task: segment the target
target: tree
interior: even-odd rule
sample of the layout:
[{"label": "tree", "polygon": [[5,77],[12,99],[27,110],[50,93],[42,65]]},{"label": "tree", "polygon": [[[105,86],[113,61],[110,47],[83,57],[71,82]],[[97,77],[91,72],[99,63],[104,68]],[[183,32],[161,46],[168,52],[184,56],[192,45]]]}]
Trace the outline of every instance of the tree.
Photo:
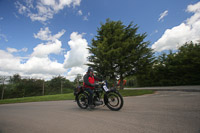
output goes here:
[{"label": "tree", "polygon": [[11,77],[10,78],[10,83],[19,83],[21,80],[21,76],[19,74],[15,74]]},{"label": "tree", "polygon": [[176,54],[175,59],[177,63],[177,71],[178,73],[181,77],[182,81],[184,81],[183,84],[187,84],[187,85],[191,84],[195,85],[200,84],[200,43],[196,43],[190,42],[191,43],[186,43],[178,49],[178,53]]},{"label": "tree", "polygon": [[[157,57],[156,63],[154,64],[152,68],[149,72],[151,74],[146,74],[146,80],[143,79],[145,78],[140,78],[138,81],[141,87],[142,86],[161,86],[182,85],[199,85],[200,83],[200,44],[195,44],[192,42],[188,43],[186,43],[182,46],[174,53],[170,50],[168,54],[164,53]],[[145,85],[144,81],[148,81]],[[138,76],[141,77],[141,75]]]},{"label": "tree", "polygon": [[65,78],[66,77],[60,76],[56,76],[58,77],[53,77],[51,80],[46,82],[46,87],[47,85],[46,90],[47,94],[55,94],[68,92],[69,89],[73,90],[72,89],[74,88],[74,84]]},{"label": "tree", "polygon": [[[104,78],[109,75],[112,79],[117,79],[117,78],[123,81],[125,77],[135,74],[138,72],[141,73],[151,64],[152,64],[153,58],[153,53],[151,48],[148,48],[149,42],[145,42],[144,40],[147,35],[145,34],[147,33],[141,34],[137,34],[138,27],[131,22],[128,26],[122,25],[124,24],[120,21],[112,21],[108,19],[107,19],[105,24],[101,24],[101,25],[100,29],[99,27],[97,31],[96,41],[93,37],[92,42],[92,43],[89,49],[91,56],[88,57],[90,62],[89,66],[91,66],[97,71],[98,75],[102,76]],[[120,88],[123,88],[123,82],[121,82]]]},{"label": "tree", "polygon": [[76,78],[75,78],[74,82],[78,84],[76,85],[79,86],[81,81],[82,82],[83,82],[83,78],[82,74],[77,74]]},{"label": "tree", "polygon": [[0,84],[2,84],[2,88],[1,86],[2,90],[1,95],[1,100],[5,99],[4,98],[5,84],[5,82],[7,78],[6,76],[0,76]]}]

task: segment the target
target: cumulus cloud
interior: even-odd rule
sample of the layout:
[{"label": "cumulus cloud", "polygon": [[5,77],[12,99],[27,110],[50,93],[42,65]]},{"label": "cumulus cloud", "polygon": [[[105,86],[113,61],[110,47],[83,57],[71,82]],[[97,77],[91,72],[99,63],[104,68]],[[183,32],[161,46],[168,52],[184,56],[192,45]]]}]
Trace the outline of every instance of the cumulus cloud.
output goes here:
[{"label": "cumulus cloud", "polygon": [[51,35],[51,32],[47,26],[45,29],[41,28],[39,32],[36,34],[34,34],[34,37],[44,41],[49,41],[46,44],[42,43],[37,45],[33,50],[33,53],[31,54],[32,58],[33,56],[38,57],[46,57],[51,54],[59,54],[62,50],[62,45],[61,41],[57,40],[65,33],[65,30],[63,30],[54,35]]},{"label": "cumulus cloud", "polygon": [[32,53],[28,58],[19,57],[12,55],[16,52],[27,51],[27,48],[20,49],[12,48],[9,47],[5,50],[0,50],[0,74],[8,75],[12,75],[18,72],[21,76],[25,76],[37,78],[50,79],[54,76],[62,75],[71,80],[74,80],[77,74],[84,74],[87,68],[86,64],[87,62],[87,58],[89,54],[87,41],[83,38],[83,34],[78,34],[77,32],[73,32],[70,36],[70,40],[68,43],[69,47],[70,45],[70,50],[64,55],[65,59],[63,63],[59,63],[56,59],[52,60],[49,56],[51,54],[57,54],[61,53],[62,49],[62,42],[58,39],[60,38],[60,34],[52,35],[50,30],[47,28],[43,29],[39,29],[41,30],[36,34],[34,34],[35,37],[47,42],[36,45]]},{"label": "cumulus cloud", "polygon": [[21,71],[20,63],[21,61],[19,57],[16,57],[12,55],[13,54],[7,52],[3,50],[0,50],[0,72],[7,72],[11,73],[13,72],[17,72]]},{"label": "cumulus cloud", "polygon": [[71,49],[70,52],[69,50],[65,56],[64,67],[69,70],[66,76],[68,79],[73,80],[74,80],[78,73],[83,75],[87,69],[87,66],[84,64],[87,64],[87,57],[89,56],[89,52],[87,48],[88,48],[88,44],[86,40],[86,39],[83,38],[83,34],[78,34],[77,32],[73,32],[70,36],[70,40],[71,39],[68,43]]},{"label": "cumulus cloud", "polygon": [[19,52],[27,52],[28,48],[23,48],[19,50],[15,48],[13,48],[7,47],[7,51],[10,53]]},{"label": "cumulus cloud", "polygon": [[12,75],[18,73],[23,76],[26,76],[38,78],[50,79],[53,76],[62,75],[66,70],[64,68],[62,63],[58,63],[56,60],[54,61],[47,57],[41,57],[33,56],[29,57],[27,61],[24,63],[22,63],[23,61],[22,57],[17,57],[10,53],[3,50],[0,50],[0,74],[7,75]]},{"label": "cumulus cloud", "polygon": [[53,76],[61,75],[67,70],[63,67],[63,63],[58,63],[56,59],[52,60],[49,57],[50,54],[59,54],[62,50],[62,43],[58,39],[64,34],[64,30],[63,30],[57,34],[51,36],[51,32],[48,27],[44,29],[40,29],[40,31],[36,34],[34,34],[35,38],[41,39],[43,41],[48,41],[45,43],[37,44],[33,50],[33,52],[26,60],[22,60],[25,58],[21,57],[17,57],[13,55],[13,53],[18,52],[25,52],[29,49],[23,48],[19,50],[15,48],[7,48],[7,51],[1,50],[0,51],[0,74],[4,74],[11,75],[18,73],[22,75],[23,76],[29,76],[38,78],[42,78],[49,79]]},{"label": "cumulus cloud", "polygon": [[87,48],[88,48],[88,44],[86,40],[82,38],[82,34],[78,34],[77,32],[73,32],[70,36],[70,40],[71,39],[68,43],[71,49],[70,52],[69,50],[65,56],[64,67],[67,68],[78,67],[83,66],[86,62],[87,64],[87,58],[89,54],[89,52]]},{"label": "cumulus cloud", "polygon": [[168,14],[168,10],[165,10],[164,12],[160,14],[160,16],[158,20],[159,21],[163,20],[165,16],[166,17]]},{"label": "cumulus cloud", "polygon": [[14,48],[9,48],[8,46],[7,51],[10,53],[17,52],[18,50]]},{"label": "cumulus cloud", "polygon": [[194,13],[194,15],[189,18],[185,21],[183,22],[179,25],[165,31],[161,38],[152,45],[152,47],[155,51],[159,51],[167,50],[172,49],[170,50],[175,50],[186,42],[192,41],[196,43],[200,38],[200,2],[197,3],[193,5],[188,5],[186,12],[190,13]]},{"label": "cumulus cloud", "polygon": [[84,65],[80,67],[75,67],[71,68],[69,72],[67,73],[66,78],[72,81],[76,78],[77,74],[79,74],[84,75],[87,69],[87,67],[88,66]]},{"label": "cumulus cloud", "polygon": [[54,14],[56,14],[61,10],[63,10],[66,6],[69,7],[74,6],[72,7],[80,6],[81,0],[38,0],[35,4],[33,0],[25,0],[24,3],[20,2],[19,1],[15,2],[16,8],[17,8],[19,13],[28,17],[33,21],[37,21],[44,22],[48,20],[53,18]]},{"label": "cumulus cloud", "polygon": [[39,44],[34,48],[30,58],[28,59],[26,63],[23,64],[24,72],[25,70],[26,74],[30,74],[34,76],[40,76],[45,75],[43,76],[48,77],[48,75],[60,75],[66,71],[63,66],[63,64],[59,63],[55,60],[56,61],[52,61],[49,57],[50,54],[58,54],[62,52],[62,42],[59,40],[58,40],[65,32],[65,30],[63,30],[54,35],[51,34],[51,32],[47,26],[45,29],[41,28],[39,32],[36,34],[34,34],[34,37],[39,39],[43,41],[47,41],[48,42]]},{"label": "cumulus cloud", "polygon": [[52,36],[51,33],[51,32],[48,27],[44,27],[46,28],[41,28],[39,32],[36,34],[34,34],[34,37],[40,39],[40,40],[49,41],[54,41],[60,38],[66,31],[64,29],[56,34]]},{"label": "cumulus cloud", "polygon": [[42,43],[36,46],[33,50],[34,50],[32,54],[31,55],[31,56],[40,57],[46,57],[50,54],[59,54],[62,50],[62,45],[61,41],[57,40],[54,41],[56,42],[49,42],[46,44]]},{"label": "cumulus cloud", "polygon": [[40,74],[47,75],[45,74],[50,75],[56,75],[61,74],[65,72],[65,69],[64,69],[62,64],[57,62],[58,61],[53,61],[48,58],[49,57],[43,57],[43,58],[32,56],[34,57],[32,57],[24,64],[22,64],[21,68],[22,68],[25,74],[38,74],[42,75]]}]

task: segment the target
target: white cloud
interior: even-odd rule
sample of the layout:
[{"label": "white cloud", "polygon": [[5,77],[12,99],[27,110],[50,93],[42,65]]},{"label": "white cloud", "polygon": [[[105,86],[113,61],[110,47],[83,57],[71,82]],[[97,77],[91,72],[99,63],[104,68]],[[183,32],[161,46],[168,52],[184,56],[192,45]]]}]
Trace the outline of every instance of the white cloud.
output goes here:
[{"label": "white cloud", "polygon": [[84,65],[81,67],[75,67],[71,68],[69,72],[68,72],[66,76],[67,78],[68,79],[72,81],[76,78],[77,74],[79,74],[84,75],[86,71],[88,66]]},{"label": "white cloud", "polygon": [[16,4],[15,5],[18,10],[18,13],[21,14],[25,14],[26,12],[30,12],[27,8],[27,7],[22,4],[18,1],[14,3]]},{"label": "white cloud", "polygon": [[51,36],[51,32],[48,28],[42,29],[36,34],[34,36],[42,40],[48,41],[49,42],[39,44],[33,49],[33,53],[28,58],[20,57],[16,57],[12,54],[15,52],[25,52],[29,49],[25,48],[19,49],[19,50],[15,48],[7,48],[7,52],[3,50],[0,50],[0,74],[5,74],[12,75],[16,73],[18,73],[22,75],[23,76],[29,76],[38,78],[42,78],[49,79],[53,76],[61,75],[68,70],[64,68],[62,63],[58,63],[56,59],[52,60],[49,57],[50,54],[59,54],[63,50],[61,41],[57,40],[64,34],[65,31],[63,30],[57,34]]},{"label": "white cloud", "polygon": [[88,16],[84,16],[83,19],[84,21],[88,21]]},{"label": "white cloud", "polygon": [[186,10],[188,12],[199,12],[200,10],[200,2],[197,3],[193,5],[189,5]]},{"label": "white cloud", "polygon": [[3,39],[4,39],[4,41],[8,42],[7,36],[4,34],[0,34],[0,40]]},{"label": "white cloud", "polygon": [[[66,71],[63,66],[63,64],[59,63],[55,60],[56,61],[52,61],[48,56],[51,54],[58,54],[62,52],[62,42],[59,40],[58,40],[65,32],[65,30],[63,30],[54,35],[51,35],[51,32],[47,26],[45,29],[41,28],[39,32],[36,34],[34,34],[34,37],[44,41],[48,41],[48,42],[44,44],[44,43],[39,44],[34,48],[30,58],[27,61],[27,62],[22,65],[23,69],[25,72],[25,74],[29,74],[33,76],[40,77],[38,76],[48,77],[54,75],[59,75],[65,72]],[[48,4],[47,2],[46,4]]]},{"label": "white cloud", "polygon": [[19,51],[26,52],[28,51],[28,48],[23,48]]},{"label": "white cloud", "polygon": [[40,40],[49,41],[54,41],[60,38],[66,31],[64,29],[56,34],[52,36],[51,33],[51,32],[47,26],[45,29],[41,28],[39,32],[36,34],[34,34],[34,37],[40,39]]},{"label": "white cloud", "polygon": [[26,62],[22,63],[23,61],[22,57],[17,57],[3,50],[0,50],[0,74],[12,76],[11,75],[18,73],[22,76],[27,76],[31,77],[48,79],[52,78],[52,76],[62,75],[66,70],[63,66],[63,64],[56,61],[52,61],[50,58],[46,57],[42,57],[32,56],[28,58]]},{"label": "white cloud", "polygon": [[46,44],[42,43],[37,45],[33,50],[34,50],[31,56],[40,57],[46,57],[51,54],[57,54],[61,53],[62,49],[62,45],[61,41],[57,40],[65,33],[65,30],[63,30],[54,35],[51,35],[51,32],[47,26],[45,29],[41,28],[40,31],[36,34],[34,34],[34,37],[44,41],[49,41]]},{"label": "white cloud", "polygon": [[163,20],[165,16],[166,17],[168,14],[168,10],[165,10],[164,12],[160,14],[160,16],[158,20],[159,21]]},{"label": "white cloud", "polygon": [[8,46],[7,51],[10,53],[17,52],[18,50],[14,48],[9,48]]},{"label": "white cloud", "polygon": [[152,48],[156,51],[170,50],[169,49],[175,50],[186,42],[190,41],[197,42],[200,38],[200,2],[198,2],[197,4],[191,5],[188,6],[186,11],[190,13],[194,13],[194,15],[189,18],[185,21],[179,25],[165,31],[161,38],[152,45]]},{"label": "white cloud", "polygon": [[79,10],[78,12],[78,16],[79,14],[81,16],[83,14],[81,10]]},{"label": "white cloud", "polygon": [[0,17],[0,21],[4,19],[3,17]]},{"label": "white cloud", "polygon": [[83,75],[86,71],[88,66],[86,64],[88,63],[87,58],[89,56],[89,52],[87,48],[88,48],[88,42],[83,38],[83,34],[85,34],[86,33],[80,34],[76,33],[78,32],[74,32],[70,35],[70,39],[71,39],[68,43],[71,49],[70,52],[69,50],[65,56],[64,67],[69,70],[69,71],[66,76],[66,77],[72,81],[76,78],[77,74],[81,74]]},{"label": "white cloud", "polygon": [[38,57],[33,56],[33,57],[30,58],[26,63],[21,66],[25,74],[40,74],[47,75],[45,74],[50,75],[56,75],[61,74],[65,72],[65,69],[64,69],[62,64],[57,62],[58,61],[52,61],[47,57],[42,57],[44,58]]},{"label": "white cloud", "polygon": [[15,48],[13,48],[7,47],[7,51],[10,53],[19,52],[27,52],[28,48],[23,48],[19,50],[18,50]]},{"label": "white cloud", "polygon": [[54,42],[48,42],[47,44],[43,44],[43,43],[36,46],[33,50],[34,50],[31,56],[40,57],[46,57],[50,54],[59,54],[62,50],[62,45],[61,41],[57,40]]},{"label": "white cloud", "polygon": [[44,23],[46,21],[53,18],[54,14],[56,14],[61,10],[63,10],[66,6],[69,7],[72,5],[73,7],[80,6],[81,0],[38,0],[35,4],[33,0],[25,0],[25,4],[20,3],[19,1],[15,2],[16,8],[17,8],[19,13],[26,16],[31,18],[32,21],[39,21]]},{"label": "white cloud", "polygon": [[87,39],[83,39],[81,34],[76,33],[78,32],[74,32],[70,35],[70,39],[71,39],[68,43],[71,49],[70,52],[69,50],[65,56],[64,66],[65,68],[80,67],[84,65],[86,62],[87,64],[87,58],[89,54],[89,52],[87,48],[88,48],[88,44],[86,40]]},{"label": "white cloud", "polygon": [[154,34],[158,33],[158,30],[157,29],[151,33],[150,36],[154,35]]},{"label": "white cloud", "polygon": [[83,34],[78,34],[77,32],[73,32],[70,36],[70,40],[68,43],[71,49],[72,50],[68,51],[66,55],[64,55],[65,58],[64,63],[60,63],[55,59],[53,60],[49,58],[50,53],[51,54],[57,54],[61,53],[62,49],[62,43],[59,39],[61,34],[51,35],[51,31],[47,28],[44,29],[39,31],[35,36],[40,39],[43,40],[47,41],[46,43],[42,43],[37,45],[33,50],[33,53],[27,58],[14,56],[13,53],[16,52],[27,51],[27,48],[18,49],[14,48],[7,48],[7,51],[1,50],[0,51],[0,74],[8,75],[12,75],[18,73],[22,76],[32,77],[36,78],[51,79],[53,75],[54,76],[62,75],[69,79],[73,81],[77,74],[84,74],[87,68],[86,64],[87,62],[87,58],[89,54],[87,41],[83,38]]},{"label": "white cloud", "polygon": [[86,21],[88,21],[88,17],[90,16],[90,12],[88,12],[88,14],[84,16],[83,15],[83,20]]},{"label": "white cloud", "polygon": [[3,72],[7,72],[11,73],[15,71],[16,72],[20,71],[21,70],[20,65],[20,61],[21,61],[19,57],[16,57],[12,55],[12,54],[2,50],[0,50],[0,71]]}]

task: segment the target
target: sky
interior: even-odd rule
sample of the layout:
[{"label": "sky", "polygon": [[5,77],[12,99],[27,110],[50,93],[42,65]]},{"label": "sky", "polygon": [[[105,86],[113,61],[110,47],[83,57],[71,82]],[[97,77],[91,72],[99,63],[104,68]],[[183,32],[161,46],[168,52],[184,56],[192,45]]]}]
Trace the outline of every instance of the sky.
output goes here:
[{"label": "sky", "polygon": [[0,75],[12,76],[14,74],[19,74],[22,76],[27,77],[38,78],[47,80],[59,75],[63,76],[72,81],[73,81],[77,74],[84,74],[87,69],[86,63],[88,62],[87,57],[89,56],[89,52],[87,48],[91,45],[91,41],[97,34],[97,30],[101,25],[105,23],[107,18],[114,21],[121,20],[125,26],[133,22],[133,24],[137,24],[139,28],[137,33],[140,34],[147,33],[146,41],[150,41],[150,46],[155,52],[159,53],[168,50],[175,50],[186,42],[200,42],[200,0],[34,0],[0,0]]}]

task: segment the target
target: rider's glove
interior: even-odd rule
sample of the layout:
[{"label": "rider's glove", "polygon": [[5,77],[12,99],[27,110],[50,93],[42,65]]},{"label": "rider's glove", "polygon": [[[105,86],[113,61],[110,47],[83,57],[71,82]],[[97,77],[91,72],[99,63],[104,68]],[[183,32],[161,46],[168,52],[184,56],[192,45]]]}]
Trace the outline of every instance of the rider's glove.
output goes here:
[{"label": "rider's glove", "polygon": [[100,85],[97,83],[95,83],[95,87],[98,87]]}]

